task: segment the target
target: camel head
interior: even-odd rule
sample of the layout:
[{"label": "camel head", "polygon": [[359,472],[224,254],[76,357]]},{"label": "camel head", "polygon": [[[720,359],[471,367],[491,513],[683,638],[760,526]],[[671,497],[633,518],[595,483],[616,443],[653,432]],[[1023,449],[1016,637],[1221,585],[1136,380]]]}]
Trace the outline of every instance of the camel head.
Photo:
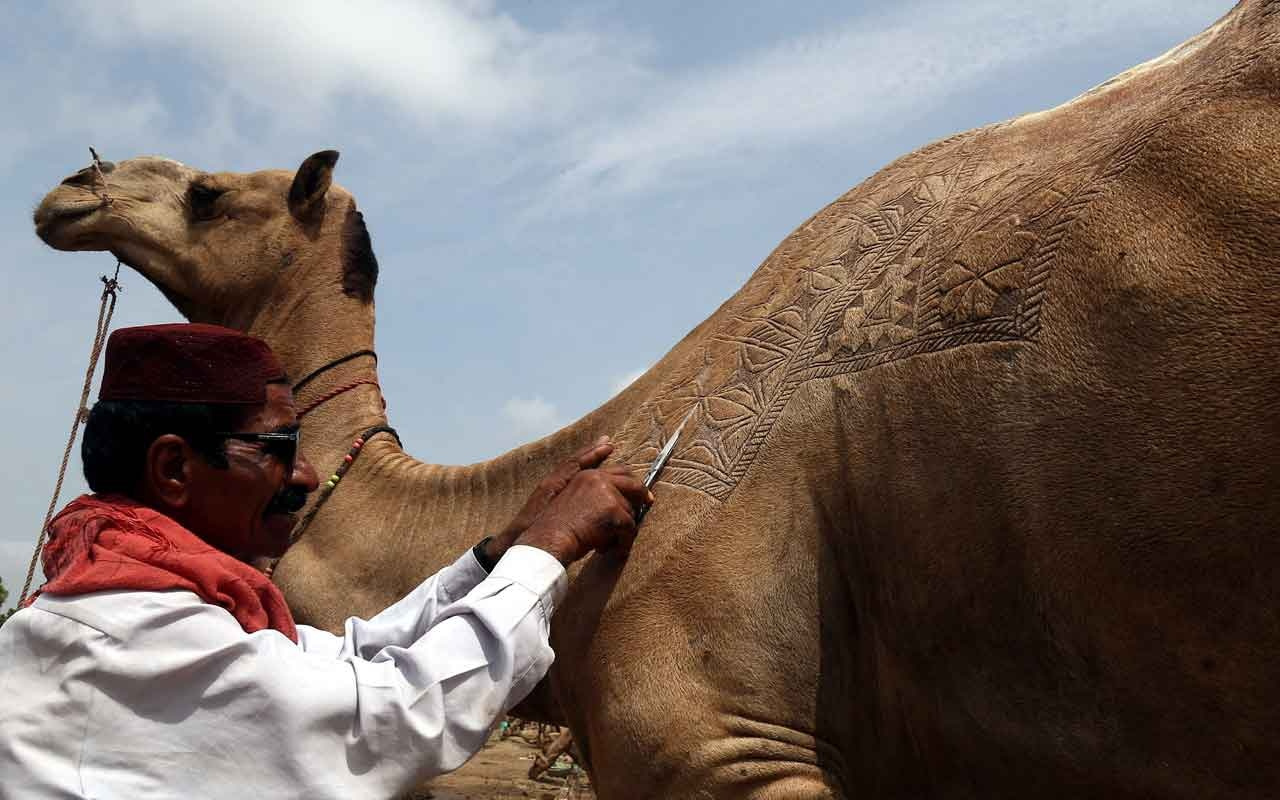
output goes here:
[{"label": "camel head", "polygon": [[331,288],[334,296],[370,305],[378,268],[365,227],[351,194],[331,181],[338,153],[329,149],[309,156],[296,171],[268,170],[250,173],[204,172],[173,160],[142,156],[114,164],[106,162],[77,171],[46,195],[33,215],[38,236],[55,249],[108,251],[152,281],[186,318],[250,330],[262,312],[287,307],[289,287]]}]

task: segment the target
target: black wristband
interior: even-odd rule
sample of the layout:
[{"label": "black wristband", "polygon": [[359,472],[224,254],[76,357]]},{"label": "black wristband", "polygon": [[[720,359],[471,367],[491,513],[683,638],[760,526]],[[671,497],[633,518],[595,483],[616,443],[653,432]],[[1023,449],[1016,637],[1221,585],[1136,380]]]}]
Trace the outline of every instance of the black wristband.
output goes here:
[{"label": "black wristband", "polygon": [[472,552],[477,561],[487,574],[496,567],[497,563],[489,557],[486,551],[486,545],[494,538],[491,536],[487,536],[472,548]]}]

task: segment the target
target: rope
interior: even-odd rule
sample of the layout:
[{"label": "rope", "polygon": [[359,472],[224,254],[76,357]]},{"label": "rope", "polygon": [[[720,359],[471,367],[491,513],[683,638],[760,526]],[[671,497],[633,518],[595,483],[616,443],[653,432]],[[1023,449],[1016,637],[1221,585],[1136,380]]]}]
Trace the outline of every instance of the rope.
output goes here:
[{"label": "rope", "polygon": [[350,390],[362,385],[369,385],[378,386],[377,379],[360,379],[339,387],[321,396],[306,406],[301,411],[297,412],[297,416],[301,418],[317,407],[330,400]]},{"label": "rope", "polygon": [[88,414],[87,404],[93,376],[110,327],[111,320],[121,288],[118,279],[121,262],[117,260],[114,277],[100,276],[104,285],[100,304],[92,349],[79,403],[74,416],[68,441],[63,454],[54,490],[28,569],[18,605],[20,609],[26,602],[38,560],[44,544],[63,484],[71,452],[80,426],[87,420]]},{"label": "rope", "polygon": [[296,394],[305,386],[325,372],[335,367],[360,357],[367,356],[372,357],[376,363],[377,357],[376,352],[372,350],[360,350],[334,360],[316,369],[300,380],[295,383],[292,387],[292,391]]},{"label": "rope", "polygon": [[[92,165],[96,178],[102,185],[102,191],[99,196],[102,201],[102,206],[109,206],[113,204],[114,200],[110,194],[109,186],[102,168],[102,161],[94,148],[90,145],[89,149],[92,159]],[[97,194],[96,190],[93,191]]]}]

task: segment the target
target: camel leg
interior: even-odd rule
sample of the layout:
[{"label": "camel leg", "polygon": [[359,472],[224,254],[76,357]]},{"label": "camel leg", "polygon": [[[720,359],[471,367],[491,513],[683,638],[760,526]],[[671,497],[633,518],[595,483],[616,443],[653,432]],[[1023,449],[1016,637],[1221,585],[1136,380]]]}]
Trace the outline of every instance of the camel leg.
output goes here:
[{"label": "camel leg", "polygon": [[528,775],[529,779],[535,779],[551,767],[559,756],[569,750],[573,743],[572,734],[570,728],[563,728],[556,739],[542,752],[535,755],[535,759],[529,770]]}]

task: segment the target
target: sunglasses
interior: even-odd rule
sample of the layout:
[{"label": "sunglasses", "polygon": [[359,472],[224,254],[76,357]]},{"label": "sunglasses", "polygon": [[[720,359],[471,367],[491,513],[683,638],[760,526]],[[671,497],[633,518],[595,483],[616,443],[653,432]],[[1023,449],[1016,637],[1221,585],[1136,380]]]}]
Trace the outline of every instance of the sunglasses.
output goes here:
[{"label": "sunglasses", "polygon": [[288,431],[266,432],[220,432],[215,435],[221,438],[249,442],[261,443],[263,452],[279,460],[286,467],[286,477],[292,475],[295,467],[300,437],[300,429],[295,429]]}]

